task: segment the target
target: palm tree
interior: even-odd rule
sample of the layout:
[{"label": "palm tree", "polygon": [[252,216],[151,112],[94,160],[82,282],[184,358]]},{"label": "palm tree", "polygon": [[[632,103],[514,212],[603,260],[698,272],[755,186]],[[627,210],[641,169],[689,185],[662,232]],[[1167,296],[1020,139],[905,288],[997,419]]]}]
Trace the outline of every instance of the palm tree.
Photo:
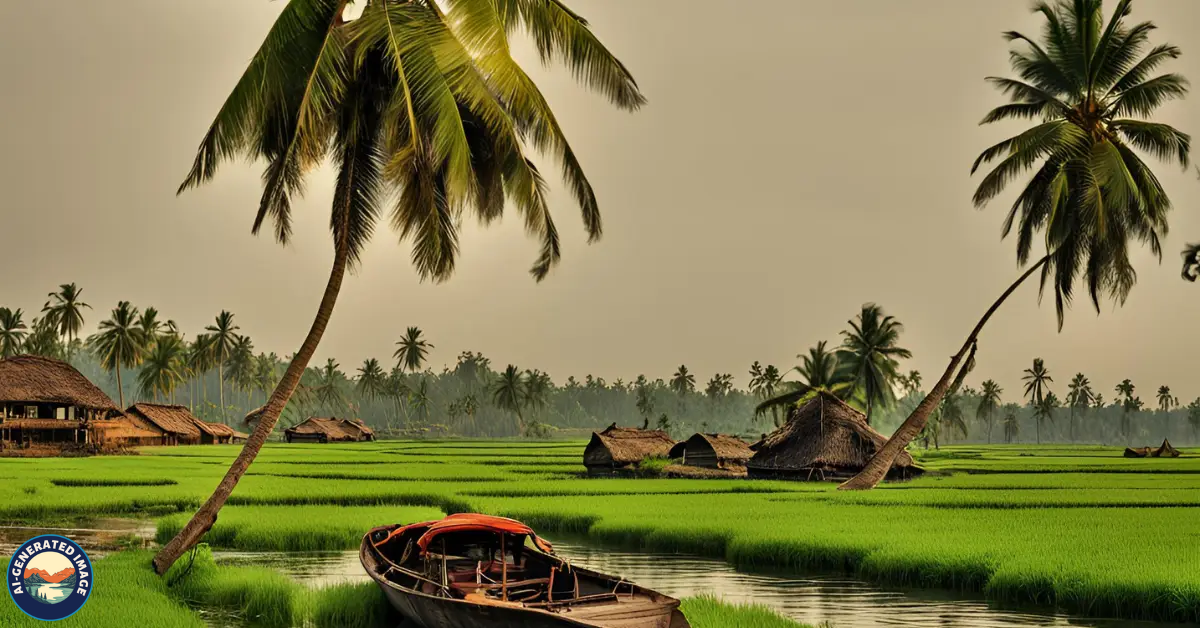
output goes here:
[{"label": "palm tree", "polygon": [[1182,254],[1184,260],[1183,265],[1182,275],[1184,279],[1191,282],[1195,282],[1200,276],[1200,243],[1195,244],[1189,244],[1185,249]]},{"label": "palm tree", "polygon": [[82,291],[74,283],[60,285],[59,291],[48,294],[49,300],[43,308],[46,320],[55,327],[60,335],[67,337],[68,354],[73,351],[74,341],[79,335],[85,322],[82,311],[84,308],[91,309],[90,305],[80,300]]},{"label": "palm tree", "polygon": [[233,352],[238,336],[236,332],[241,328],[233,323],[234,315],[227,311],[221,311],[213,325],[209,325],[205,329],[208,333],[208,351],[218,370],[219,396],[223,423],[229,424],[224,396],[224,369],[226,364]]},{"label": "palm tree", "polygon": [[1136,282],[1129,249],[1131,241],[1145,244],[1161,258],[1161,239],[1168,227],[1169,196],[1134,149],[1187,167],[1191,138],[1168,125],[1133,119],[1150,117],[1161,104],[1187,94],[1186,80],[1174,73],[1149,78],[1157,66],[1181,54],[1174,45],[1156,46],[1143,56],[1153,24],[1126,25],[1132,0],[1119,0],[1112,18],[1105,26],[1100,0],[1037,4],[1037,10],[1047,22],[1042,43],[1015,31],[1004,36],[1021,47],[1010,52],[1011,64],[1019,79],[993,77],[988,80],[1012,99],[985,116],[983,124],[1013,119],[1037,119],[1036,127],[984,150],[971,169],[1000,158],[999,164],[984,177],[973,198],[981,208],[1027,171],[1033,173],[1007,216],[1004,232],[1017,231],[1017,258],[1022,265],[1030,261],[1034,242],[1045,242],[1046,249],[983,315],[932,390],[860,474],[842,486],[846,489],[869,489],[883,479],[896,457],[918,433],[948,390],[990,317],[1027,278],[1041,270],[1043,287],[1052,286],[1060,330],[1077,283],[1083,283],[1098,313],[1103,298],[1123,304]]},{"label": "palm tree", "polygon": [[963,439],[968,438],[968,427],[966,423],[965,416],[960,404],[961,396],[957,393],[950,393],[945,396],[940,411],[939,421],[939,434],[941,425],[948,429],[947,436],[955,432],[959,433]]},{"label": "palm tree", "polygon": [[894,386],[900,377],[898,359],[908,359],[912,357],[911,351],[898,346],[898,340],[904,326],[892,316],[885,315],[881,307],[873,303],[865,303],[856,319],[848,322],[851,328],[840,333],[844,339],[838,354],[838,363],[850,373],[854,386],[863,396],[866,418],[869,425],[873,406],[877,405],[886,407],[895,401]]},{"label": "palm tree", "polygon": [[413,373],[419,371],[424,363],[429,349],[435,348],[422,338],[422,331],[417,327],[413,326],[407,328],[405,336],[396,343],[398,347],[393,356],[402,367]]},{"label": "palm tree", "polygon": [[5,307],[0,307],[0,358],[7,358],[20,354],[23,342],[27,334],[27,328],[22,320],[23,314],[22,309],[11,310]]},{"label": "palm tree", "polygon": [[695,390],[695,379],[694,375],[690,373],[685,365],[681,365],[671,378],[670,385],[671,389],[679,395],[683,396]]},{"label": "palm tree", "polygon": [[544,279],[561,257],[558,230],[550,214],[545,184],[527,149],[558,157],[572,193],[580,204],[590,241],[601,237],[601,220],[596,196],[547,101],[510,54],[509,36],[528,31],[543,60],[562,60],[580,81],[625,110],[637,110],[645,101],[630,73],[597,39],[584,20],[557,0],[524,0],[519,6],[479,0],[370,1],[358,17],[347,21],[344,12],[349,0],[290,0],[204,138],[182,191],[212,179],[220,162],[235,157],[263,158],[267,162],[262,199],[252,228],[255,233],[269,217],[281,244],[291,240],[291,199],[318,164],[331,157],[337,169],[330,224],[334,243],[333,266],[314,323],[269,401],[250,439],[211,498],[153,561],[160,575],[200,540],[269,435],[317,347],[329,321],[347,268],[358,263],[390,192],[399,190],[390,221],[413,244],[411,259],[420,277],[442,282],[452,275],[459,248],[458,231],[462,210],[473,211],[483,222],[495,221],[510,201],[525,220],[526,229],[541,239],[541,251],[530,272],[537,280]]},{"label": "palm tree", "polygon": [[339,364],[332,358],[328,358],[326,364],[317,372],[317,382],[313,389],[317,401],[327,410],[336,415],[339,410],[345,407],[345,398],[341,384],[344,376],[339,369]]},{"label": "palm tree", "polygon": [[384,373],[378,360],[372,358],[364,361],[363,365],[358,370],[359,375],[356,385],[358,393],[369,401],[373,401],[384,394],[386,374]]},{"label": "palm tree", "polygon": [[177,336],[168,334],[159,338],[148,351],[137,379],[141,395],[151,397],[157,402],[161,395],[163,399],[172,400],[176,388],[184,379],[184,370],[186,366],[187,349],[185,343]]},{"label": "palm tree", "polygon": [[1090,380],[1082,373],[1077,373],[1068,385],[1069,392],[1066,400],[1070,410],[1070,421],[1069,432],[1071,441],[1075,441],[1075,417],[1077,408],[1085,412],[1096,399],[1090,385]]},{"label": "palm tree", "polygon": [[1011,443],[1019,437],[1020,427],[1018,416],[1019,406],[1011,403],[1005,405],[1004,430],[1004,434],[1006,443]]},{"label": "palm tree", "polygon": [[1187,419],[1193,431],[1194,437],[1200,434],[1200,397],[1187,406],[1188,412]]},{"label": "palm tree", "polygon": [[137,324],[146,340],[148,350],[157,339],[161,331],[164,329],[165,325],[162,321],[158,320],[158,311],[153,307],[148,307],[142,313],[138,320]]},{"label": "palm tree", "polygon": [[236,335],[233,347],[224,365],[225,369],[225,376],[229,378],[231,393],[235,385],[247,393],[247,404],[250,404],[250,393],[254,384],[255,357],[253,350],[253,344],[250,338],[244,335]]},{"label": "palm tree", "polygon": [[123,390],[121,367],[133,368],[141,364],[146,345],[146,339],[142,330],[137,324],[138,308],[132,306],[126,301],[121,301],[112,311],[109,319],[100,323],[98,333],[89,338],[89,342],[93,347],[104,368],[110,371],[115,371],[119,395],[120,406],[124,409]]},{"label": "palm tree", "polygon": [[492,393],[493,403],[500,409],[514,414],[517,419],[519,433],[524,435],[526,427],[522,411],[526,404],[526,374],[510,363],[505,370],[498,377],[492,387]]},{"label": "palm tree", "polygon": [[1169,437],[1170,433],[1170,412],[1175,405],[1178,405],[1178,400],[1172,396],[1171,391],[1169,386],[1164,385],[1159,387],[1157,394],[1157,398],[1159,409],[1164,418],[1164,425],[1165,437]]},{"label": "palm tree", "polygon": [[976,416],[981,419],[987,427],[988,437],[988,444],[991,444],[991,438],[995,414],[1000,407],[1003,390],[994,380],[988,379],[981,384],[980,399],[976,411]]},{"label": "palm tree", "polygon": [[199,381],[202,391],[202,403],[207,407],[207,383],[206,374],[212,370],[216,365],[213,355],[212,346],[212,340],[210,334],[200,334],[194,340],[188,349],[187,362],[189,369]]},{"label": "palm tree", "polygon": [[1037,437],[1037,444],[1040,444],[1040,429],[1043,422],[1053,422],[1054,416],[1054,410],[1061,405],[1060,401],[1053,392],[1048,392],[1041,400],[1035,403],[1033,407]]},{"label": "palm tree", "polygon": [[816,391],[826,391],[843,398],[853,392],[852,374],[846,369],[839,368],[839,355],[826,349],[827,341],[821,341],[814,347],[810,348],[808,355],[796,355],[802,360],[802,364],[793,368],[802,378],[802,382],[780,381],[779,388],[788,390],[760,403],[756,408],[756,414],[761,415],[771,408],[790,406],[796,404]]},{"label": "palm tree", "polygon": [[64,359],[67,348],[64,346],[57,329],[47,317],[34,318],[30,326],[32,331],[25,338],[20,351],[30,355],[35,355],[57,359]]},{"label": "palm tree", "polygon": [[1036,408],[1042,404],[1047,390],[1047,383],[1054,382],[1041,358],[1036,358],[1033,363],[1032,367],[1024,371],[1025,374],[1022,379],[1026,382],[1024,387],[1025,395],[1030,401],[1031,405]]},{"label": "palm tree", "polygon": [[550,375],[535,369],[533,370],[527,370],[525,376],[525,404],[532,412],[536,412],[546,406],[553,384]]}]

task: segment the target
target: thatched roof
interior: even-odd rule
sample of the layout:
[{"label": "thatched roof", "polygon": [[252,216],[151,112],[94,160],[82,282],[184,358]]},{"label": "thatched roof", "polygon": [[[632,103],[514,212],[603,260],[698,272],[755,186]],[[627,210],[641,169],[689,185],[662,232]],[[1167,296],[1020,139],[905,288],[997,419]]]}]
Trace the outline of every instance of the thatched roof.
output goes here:
[{"label": "thatched roof", "polygon": [[[735,436],[724,434],[712,434],[698,433],[677,445],[671,449],[671,457],[682,457],[685,451],[692,450],[699,451],[703,449],[711,448],[719,460],[744,463],[752,457],[754,452],[750,450],[750,445]],[[680,449],[679,456],[674,455]]]},{"label": "thatched roof", "polygon": [[324,435],[330,440],[345,440],[354,441],[365,440],[365,437],[373,435],[372,431],[360,421],[336,418],[311,417],[303,422],[285,430],[285,433],[296,435]]},{"label": "thatched roof", "polygon": [[[752,475],[757,471],[767,473],[790,473],[797,474],[808,471],[829,471],[856,472],[862,469],[888,439],[867,424],[865,416],[833,395],[821,391],[803,406],[791,409],[786,423],[755,445],[755,454],[746,464]],[[892,471],[916,468],[910,453],[902,451],[893,464]]]},{"label": "thatched roof", "polygon": [[659,430],[644,430],[636,428],[626,428],[618,427],[613,424],[602,432],[594,433],[585,451],[584,460],[585,464],[605,464],[612,463],[620,465],[639,462],[647,458],[668,456],[675,443],[666,432]]},{"label": "thatched roof", "polygon": [[120,410],[107,395],[66,362],[38,356],[22,355],[0,360],[0,402],[23,402],[57,404],[107,412],[112,415],[120,415]]},{"label": "thatched roof", "polygon": [[235,431],[229,426],[222,424],[206,422],[196,418],[194,421],[197,428],[202,432],[215,437],[232,437]]},{"label": "thatched roof", "polygon": [[198,438],[200,434],[200,429],[196,423],[203,423],[191,414],[187,407],[176,405],[164,405],[148,403],[138,403],[127,409],[126,413],[135,415],[165,432],[188,438]]},{"label": "thatched roof", "polygon": [[1180,452],[1171,445],[1167,439],[1164,439],[1162,444],[1152,455],[1155,457],[1180,457]]},{"label": "thatched roof", "polygon": [[142,438],[152,438],[161,437],[161,432],[143,428],[129,417],[123,416],[113,420],[96,422],[91,423],[91,427],[99,431],[101,440],[108,440]]}]

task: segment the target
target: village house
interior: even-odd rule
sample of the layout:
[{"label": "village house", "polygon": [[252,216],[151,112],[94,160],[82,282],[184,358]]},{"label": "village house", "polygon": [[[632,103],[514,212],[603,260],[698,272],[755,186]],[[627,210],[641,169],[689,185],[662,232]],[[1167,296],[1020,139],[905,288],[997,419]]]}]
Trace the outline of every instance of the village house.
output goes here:
[{"label": "village house", "polygon": [[289,428],[284,431],[286,441],[290,443],[297,443],[362,442],[375,440],[374,432],[360,420],[354,419],[311,417],[303,422]]},{"label": "village house", "polygon": [[121,411],[107,395],[66,362],[43,357],[23,355],[0,360],[0,444],[23,446],[45,443],[71,443],[86,444],[99,441],[105,429],[112,427],[111,420],[121,416]]}]

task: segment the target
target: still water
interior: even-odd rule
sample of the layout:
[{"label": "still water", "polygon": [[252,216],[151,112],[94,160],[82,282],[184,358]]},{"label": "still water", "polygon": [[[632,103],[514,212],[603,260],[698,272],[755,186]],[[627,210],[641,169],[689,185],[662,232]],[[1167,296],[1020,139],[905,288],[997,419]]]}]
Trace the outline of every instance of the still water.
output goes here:
[{"label": "still water", "polygon": [[27,588],[32,596],[41,598],[50,603],[56,603],[70,594],[72,587],[58,584],[46,584],[42,585],[28,585]]},{"label": "still water", "polygon": [[[827,622],[835,628],[864,628],[886,626],[917,628],[947,627],[980,628],[1011,628],[1053,626],[1075,626],[1101,628],[1178,628],[1180,624],[1093,619],[998,608],[981,599],[953,594],[883,588],[842,576],[802,576],[741,572],[723,561],[678,555],[623,552],[561,542],[554,544],[556,552],[567,560],[603,572],[613,574],[678,598],[710,593],[727,601],[762,603],[795,620],[815,625]],[[217,560],[223,564],[265,566],[280,571],[313,588],[348,582],[370,582],[358,561],[357,552],[296,554],[243,552],[217,552]]]}]

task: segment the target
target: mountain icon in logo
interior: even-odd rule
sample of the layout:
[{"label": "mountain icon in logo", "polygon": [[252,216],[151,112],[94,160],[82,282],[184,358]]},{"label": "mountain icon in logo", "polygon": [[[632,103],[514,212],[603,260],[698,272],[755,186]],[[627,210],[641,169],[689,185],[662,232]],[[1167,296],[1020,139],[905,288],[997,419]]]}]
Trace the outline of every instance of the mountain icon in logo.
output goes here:
[{"label": "mountain icon in logo", "polygon": [[[30,596],[34,601],[47,604],[57,604],[67,599],[74,590],[77,582],[76,572],[67,556],[61,552],[48,550],[39,553],[30,560],[24,572],[23,581]],[[52,574],[48,569],[57,569]]]}]

